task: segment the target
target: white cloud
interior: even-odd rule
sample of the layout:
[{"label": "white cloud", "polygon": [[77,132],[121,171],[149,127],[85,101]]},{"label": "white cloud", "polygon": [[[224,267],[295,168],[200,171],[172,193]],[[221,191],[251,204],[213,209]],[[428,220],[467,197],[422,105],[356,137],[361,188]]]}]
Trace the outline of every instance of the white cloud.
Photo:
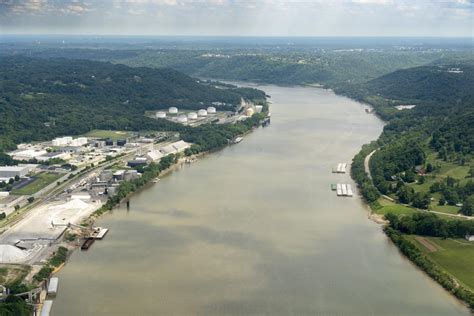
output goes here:
[{"label": "white cloud", "polygon": [[294,0],[0,0],[0,30],[28,31],[45,30],[54,31],[61,24],[61,31],[79,32],[130,33],[139,33],[146,32],[169,35],[177,34],[188,35],[192,34],[211,35],[301,35],[309,36],[332,35],[428,35],[433,36],[440,35],[467,36],[472,35],[474,5],[472,0]]}]

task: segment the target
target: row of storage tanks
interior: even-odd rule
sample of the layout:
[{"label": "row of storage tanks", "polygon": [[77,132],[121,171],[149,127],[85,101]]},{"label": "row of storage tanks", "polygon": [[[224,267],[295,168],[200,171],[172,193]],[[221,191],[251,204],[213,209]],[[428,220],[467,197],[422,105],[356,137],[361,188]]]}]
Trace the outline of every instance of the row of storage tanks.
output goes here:
[{"label": "row of storage tanks", "polygon": [[[207,110],[203,109],[200,109],[197,113],[195,112],[191,112],[186,115],[180,115],[177,117],[177,121],[180,122],[186,122],[189,120],[195,120],[199,117],[204,117],[208,115],[209,114],[215,114],[216,112],[216,108],[214,107],[208,107]],[[178,108],[174,107],[170,107],[168,111],[169,114],[178,114]],[[160,111],[156,113],[156,117],[159,118],[166,118],[166,112],[162,111]]]}]

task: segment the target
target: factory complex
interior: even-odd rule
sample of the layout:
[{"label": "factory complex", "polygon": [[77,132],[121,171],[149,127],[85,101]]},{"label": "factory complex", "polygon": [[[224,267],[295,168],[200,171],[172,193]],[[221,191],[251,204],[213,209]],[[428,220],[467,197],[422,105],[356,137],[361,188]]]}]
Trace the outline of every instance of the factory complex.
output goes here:
[{"label": "factory complex", "polygon": [[260,105],[255,105],[251,102],[242,99],[240,105],[236,111],[218,111],[216,107],[219,106],[226,106],[227,104],[220,102],[213,102],[211,106],[194,111],[192,110],[183,110],[176,107],[169,107],[167,111],[161,110],[152,113],[151,117],[158,119],[165,119],[185,125],[193,126],[197,126],[208,123],[214,123],[218,124],[231,123],[244,120],[256,113],[260,113],[264,107]]}]

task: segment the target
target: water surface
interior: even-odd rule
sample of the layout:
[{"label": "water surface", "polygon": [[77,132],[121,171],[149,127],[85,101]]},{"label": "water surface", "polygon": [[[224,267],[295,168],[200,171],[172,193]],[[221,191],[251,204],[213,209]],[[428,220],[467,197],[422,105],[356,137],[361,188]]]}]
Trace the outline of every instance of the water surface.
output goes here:
[{"label": "water surface", "polygon": [[314,88],[261,86],[272,98],[272,125],[249,135],[239,144],[202,158],[190,166],[186,166],[132,197],[130,211],[122,207],[103,217],[97,224],[111,229],[105,240],[96,242],[88,252],[76,251],[67,265],[59,274],[59,293],[53,305],[53,315],[359,315],[469,315],[468,310],[404,258],[382,233],[381,227],[368,219],[366,209],[359,197],[347,198],[337,197],[330,189],[330,183],[353,183],[348,175],[331,174],[331,168],[339,162],[349,162],[362,145],[378,137],[384,124],[374,116],[366,114],[362,105],[324,90]]}]

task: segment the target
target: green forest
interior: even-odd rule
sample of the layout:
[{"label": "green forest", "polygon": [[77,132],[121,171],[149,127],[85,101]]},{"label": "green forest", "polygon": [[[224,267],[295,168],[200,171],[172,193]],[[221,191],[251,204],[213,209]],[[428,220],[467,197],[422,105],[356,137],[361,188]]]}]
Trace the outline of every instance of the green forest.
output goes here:
[{"label": "green forest", "polygon": [[17,143],[51,139],[56,136],[82,134],[94,129],[121,130],[159,130],[186,131],[186,127],[164,120],[155,120],[144,116],[145,111],[160,109],[176,106],[188,109],[198,109],[218,101],[226,104],[216,107],[220,110],[234,110],[242,98],[261,101],[266,99],[264,92],[254,89],[229,86],[216,88],[215,84],[199,81],[172,69],[131,68],[123,65],[116,65],[106,62],[60,59],[38,59],[19,56],[0,58],[0,150],[14,149]]}]

